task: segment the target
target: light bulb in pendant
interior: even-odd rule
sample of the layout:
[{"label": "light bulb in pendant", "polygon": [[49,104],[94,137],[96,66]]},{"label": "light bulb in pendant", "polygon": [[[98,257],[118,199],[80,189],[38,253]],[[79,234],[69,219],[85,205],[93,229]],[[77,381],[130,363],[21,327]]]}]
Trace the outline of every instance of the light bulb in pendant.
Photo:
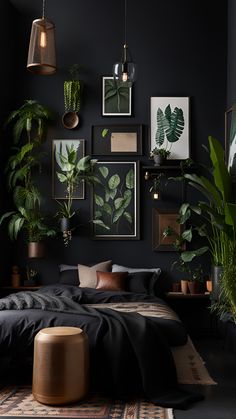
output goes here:
[{"label": "light bulb in pendant", "polygon": [[40,47],[42,48],[46,48],[47,46],[47,36],[45,31],[43,30],[42,29],[40,36]]},{"label": "light bulb in pendant", "polygon": [[128,76],[127,72],[123,72],[122,76],[122,80],[123,82],[127,82],[128,78]]}]

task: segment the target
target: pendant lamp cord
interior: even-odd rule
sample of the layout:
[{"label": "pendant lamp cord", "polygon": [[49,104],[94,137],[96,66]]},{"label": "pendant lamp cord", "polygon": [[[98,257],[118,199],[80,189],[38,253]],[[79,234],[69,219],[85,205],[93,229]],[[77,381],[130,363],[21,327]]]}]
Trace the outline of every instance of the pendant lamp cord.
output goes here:
[{"label": "pendant lamp cord", "polygon": [[45,19],[45,1],[47,0],[43,0],[43,5],[42,18]]},{"label": "pendant lamp cord", "polygon": [[124,10],[125,8],[124,13],[124,43],[126,46],[127,40],[127,0],[124,0]]}]

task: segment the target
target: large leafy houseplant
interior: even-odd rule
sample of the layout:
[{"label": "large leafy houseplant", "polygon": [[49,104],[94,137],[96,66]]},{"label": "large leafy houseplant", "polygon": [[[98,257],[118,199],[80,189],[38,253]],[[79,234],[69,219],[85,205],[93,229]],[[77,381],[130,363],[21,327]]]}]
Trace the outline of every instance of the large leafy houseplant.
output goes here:
[{"label": "large leafy houseplant", "polygon": [[51,113],[47,108],[35,101],[31,100],[27,100],[18,110],[11,112],[6,124],[14,122],[13,132],[14,142],[18,144],[13,148],[13,152],[8,161],[6,167],[6,171],[8,179],[8,188],[12,193],[14,205],[16,209],[3,214],[0,220],[0,225],[7,219],[9,220],[8,229],[9,236],[12,240],[16,240],[21,230],[25,230],[27,243],[38,242],[44,238],[55,234],[54,230],[47,226],[44,216],[41,211],[41,195],[33,177],[33,172],[36,168],[40,168],[41,158],[43,154],[40,151],[40,146],[45,137],[47,124],[51,117]]},{"label": "large leafy houseplant", "polygon": [[83,182],[91,185],[99,181],[93,174],[93,167],[95,163],[95,159],[93,161],[89,155],[79,159],[78,154],[78,145],[74,144],[66,145],[64,150],[61,142],[58,149],[55,149],[55,158],[60,170],[56,172],[58,180],[64,185],[66,194],[66,199],[61,202],[57,200],[58,206],[59,207],[56,216],[60,221],[63,234],[64,244],[67,246],[72,237],[71,219],[79,212],[73,209],[73,202],[75,197],[75,193],[79,185]]},{"label": "large leafy houseplant", "polygon": [[[223,274],[220,283],[221,296],[217,306],[223,310],[223,307],[229,307],[236,319],[236,288],[232,280],[232,274],[236,261],[236,205],[233,199],[232,180],[225,162],[224,151],[219,141],[212,137],[209,137],[209,153],[211,164],[210,171],[208,168],[206,176],[194,174],[184,174],[184,178],[188,184],[198,190],[205,199],[198,202],[194,207],[188,203],[182,205],[180,212],[180,222],[184,223],[188,220],[195,214],[197,222],[193,229],[208,242],[207,250],[210,252],[212,264],[223,267]],[[182,261],[192,261],[196,255],[196,250],[189,250],[181,254]],[[189,236],[189,241],[192,241],[192,228],[185,233]]]}]

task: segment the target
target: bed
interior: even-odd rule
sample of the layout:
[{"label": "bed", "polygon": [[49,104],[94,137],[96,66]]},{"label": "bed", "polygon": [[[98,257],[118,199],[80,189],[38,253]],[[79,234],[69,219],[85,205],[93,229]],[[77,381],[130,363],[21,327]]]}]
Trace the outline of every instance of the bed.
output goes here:
[{"label": "bed", "polygon": [[106,291],[61,284],[43,287],[38,292],[22,292],[14,294],[0,300],[0,358],[9,357],[16,359],[32,358],[34,337],[43,327],[64,326],[73,326],[82,328],[87,334],[89,339],[90,355],[91,387],[94,391],[102,392],[109,396],[124,399],[132,397],[143,396],[163,407],[186,408],[191,402],[201,399],[201,395],[188,393],[178,387],[175,367],[171,352],[170,347],[185,344],[187,339],[187,335],[183,325],[173,311],[160,299],[153,296],[124,291]]}]

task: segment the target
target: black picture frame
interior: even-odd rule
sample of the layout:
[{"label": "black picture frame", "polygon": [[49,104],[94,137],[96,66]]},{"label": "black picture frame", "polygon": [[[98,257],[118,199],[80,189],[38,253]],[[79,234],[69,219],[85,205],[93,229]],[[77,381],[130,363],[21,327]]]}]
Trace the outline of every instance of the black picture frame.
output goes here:
[{"label": "black picture frame", "polygon": [[121,82],[116,82],[112,76],[102,76],[102,116],[113,116],[111,117],[120,116],[132,116],[132,86]]},{"label": "black picture frame", "polygon": [[102,125],[96,125],[92,126],[91,139],[92,154],[98,156],[127,156],[134,155],[141,156],[143,152],[142,147],[143,125],[112,125],[104,124]]},{"label": "black picture frame", "polygon": [[[62,142],[63,147],[73,144],[78,146],[78,158],[80,159],[85,156],[85,139],[53,139],[52,142],[52,198],[59,200],[66,200],[67,198],[65,187],[65,185],[58,180],[56,173],[58,171],[60,172],[61,170],[57,162],[55,153],[57,148]],[[73,199],[78,200],[85,200],[85,185],[83,180],[76,189],[74,194]]]},{"label": "black picture frame", "polygon": [[[91,207],[92,229],[92,238],[98,240],[140,240],[140,234],[139,199],[140,173],[140,165],[139,161],[98,161],[94,167],[94,173],[100,180],[102,184],[95,184],[92,191]],[[102,225],[102,222],[106,227],[105,229]]]},{"label": "black picture frame", "polygon": [[[183,225],[178,222],[180,214],[178,209],[167,209],[153,208],[152,217],[152,251],[175,251],[173,244],[174,240],[182,234],[183,230]],[[170,236],[164,237],[163,234],[165,228],[170,227],[175,232]],[[183,243],[182,250],[185,250],[185,246]]]}]

